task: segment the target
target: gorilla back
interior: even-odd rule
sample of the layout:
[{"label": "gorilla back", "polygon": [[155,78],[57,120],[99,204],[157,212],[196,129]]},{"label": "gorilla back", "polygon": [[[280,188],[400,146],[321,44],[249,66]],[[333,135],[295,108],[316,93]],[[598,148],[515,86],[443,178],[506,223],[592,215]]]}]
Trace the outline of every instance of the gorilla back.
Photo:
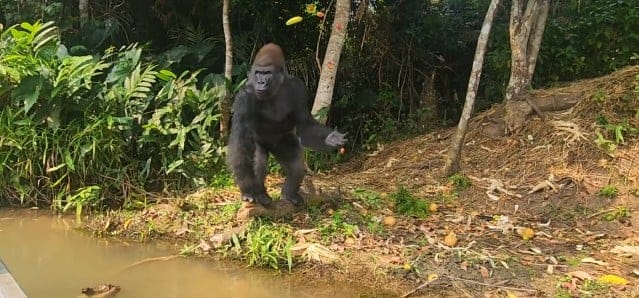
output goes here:
[{"label": "gorilla back", "polygon": [[299,194],[299,189],[304,176],[303,150],[302,145],[315,150],[325,151],[337,149],[346,143],[345,135],[317,122],[309,112],[307,91],[302,81],[286,73],[284,65],[284,56],[280,46],[270,43],[260,49],[248,74],[247,84],[236,94],[233,106],[232,125],[228,148],[227,162],[241,193],[242,200],[268,206],[273,202],[266,192],[264,183],[267,173],[268,153],[272,154],[282,166],[286,174],[285,180],[280,196],[297,206],[303,205],[303,200]]}]

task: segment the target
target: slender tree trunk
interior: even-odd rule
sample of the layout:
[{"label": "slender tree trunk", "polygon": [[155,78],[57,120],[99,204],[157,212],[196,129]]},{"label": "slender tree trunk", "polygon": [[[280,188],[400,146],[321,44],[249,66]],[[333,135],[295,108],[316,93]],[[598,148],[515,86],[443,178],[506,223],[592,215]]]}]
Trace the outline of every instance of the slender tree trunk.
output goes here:
[{"label": "slender tree trunk", "polygon": [[532,34],[532,38],[528,51],[529,55],[528,60],[528,75],[532,81],[541,44],[549,11],[550,1],[548,0],[541,1],[539,9],[540,11],[534,23]]},{"label": "slender tree trunk", "polygon": [[461,152],[467,130],[468,122],[472,113],[482,71],[485,54],[493,20],[497,10],[500,0],[491,0],[490,4],[485,17],[478,40],[473,64],[467,88],[465,103],[456,133],[452,139],[446,160],[443,172],[445,176],[449,176],[460,171],[461,167],[460,164]]},{"label": "slender tree trunk", "polygon": [[351,0],[337,0],[336,4],[335,15],[330,36],[322,66],[315,99],[311,112],[318,121],[325,123],[327,119],[327,111],[331,104],[334,88],[335,79],[341,53],[346,36],[346,32],[349,19]]},{"label": "slender tree trunk", "polygon": [[229,20],[230,8],[230,0],[223,0],[223,28],[225,40],[225,76],[229,84],[228,85],[226,94],[220,104],[221,119],[220,122],[220,132],[222,136],[227,136],[229,131],[231,108],[231,98],[233,94],[231,90],[233,59],[233,49],[231,29]]},{"label": "slender tree trunk", "polygon": [[539,50],[548,13],[549,5],[549,0],[513,0],[509,26],[511,53],[511,73],[509,82],[506,91],[505,100],[508,101],[514,99],[524,91],[530,88]]},{"label": "slender tree trunk", "polygon": [[80,21],[81,25],[85,25],[89,18],[89,0],[79,0],[78,5],[80,17]]}]

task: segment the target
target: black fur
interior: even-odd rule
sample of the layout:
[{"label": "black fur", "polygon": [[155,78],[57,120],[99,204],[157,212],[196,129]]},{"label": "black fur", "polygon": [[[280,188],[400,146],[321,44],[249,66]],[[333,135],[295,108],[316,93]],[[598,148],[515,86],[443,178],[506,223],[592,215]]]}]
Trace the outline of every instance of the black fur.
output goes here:
[{"label": "black fur", "polygon": [[[276,62],[271,65],[252,65],[247,84],[236,94],[233,107],[232,125],[228,148],[227,161],[242,195],[243,200],[267,206],[271,204],[271,199],[266,192],[264,182],[267,172],[268,155],[270,152],[283,167],[286,174],[281,196],[296,205],[303,205],[303,200],[299,193],[299,189],[305,174],[302,145],[318,151],[325,151],[339,148],[347,141],[343,134],[317,122],[309,112],[307,91],[302,81],[287,74],[282,66]],[[259,51],[255,61],[283,61],[281,51]]]}]

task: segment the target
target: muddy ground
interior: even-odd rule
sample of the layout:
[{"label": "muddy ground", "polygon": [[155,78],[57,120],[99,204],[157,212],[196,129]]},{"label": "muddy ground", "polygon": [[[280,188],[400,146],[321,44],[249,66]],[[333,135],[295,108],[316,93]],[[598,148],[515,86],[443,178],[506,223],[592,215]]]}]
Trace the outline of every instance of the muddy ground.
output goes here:
[{"label": "muddy ground", "polygon": [[[531,96],[579,98],[578,103],[570,109],[545,115],[545,120],[534,115],[522,129],[506,137],[492,139],[484,131],[498,107],[479,114],[472,119],[463,150],[462,175],[454,179],[441,178],[440,173],[453,129],[442,130],[395,143],[380,145],[378,150],[340,165],[329,172],[311,174],[305,186],[310,207],[267,220],[270,228],[283,228],[292,238],[294,263],[290,275],[285,263],[278,267],[285,279],[312,281],[347,280],[363,288],[362,296],[373,297],[421,296],[480,297],[549,297],[639,297],[639,122],[639,67],[630,67],[605,77],[581,81],[561,87],[533,91]],[[113,211],[93,218],[85,227],[98,235],[147,241],[153,238],[180,243],[176,253],[247,261],[247,213],[254,209],[238,205],[236,188],[202,190],[182,197],[161,198],[134,211]],[[422,214],[409,215],[398,211],[399,197],[411,197],[429,204]],[[269,177],[269,191],[276,196],[282,181],[280,177]]]}]

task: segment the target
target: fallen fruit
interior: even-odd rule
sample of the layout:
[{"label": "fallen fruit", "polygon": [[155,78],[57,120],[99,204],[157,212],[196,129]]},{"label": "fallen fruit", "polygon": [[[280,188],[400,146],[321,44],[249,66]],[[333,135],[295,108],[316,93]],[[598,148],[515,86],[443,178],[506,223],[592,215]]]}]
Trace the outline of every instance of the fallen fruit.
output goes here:
[{"label": "fallen fruit", "polygon": [[385,218],[384,216],[383,222],[385,226],[394,226],[396,223],[396,219],[392,216],[386,216]]},{"label": "fallen fruit", "polygon": [[304,19],[300,16],[295,16],[286,21],[286,25],[289,26],[300,22]]},{"label": "fallen fruit", "polygon": [[525,240],[528,240],[533,238],[535,234],[534,230],[530,228],[519,228],[521,229],[517,229],[517,233]]},{"label": "fallen fruit", "polygon": [[444,239],[444,244],[450,247],[454,247],[457,243],[457,238],[455,233],[451,231]]}]

